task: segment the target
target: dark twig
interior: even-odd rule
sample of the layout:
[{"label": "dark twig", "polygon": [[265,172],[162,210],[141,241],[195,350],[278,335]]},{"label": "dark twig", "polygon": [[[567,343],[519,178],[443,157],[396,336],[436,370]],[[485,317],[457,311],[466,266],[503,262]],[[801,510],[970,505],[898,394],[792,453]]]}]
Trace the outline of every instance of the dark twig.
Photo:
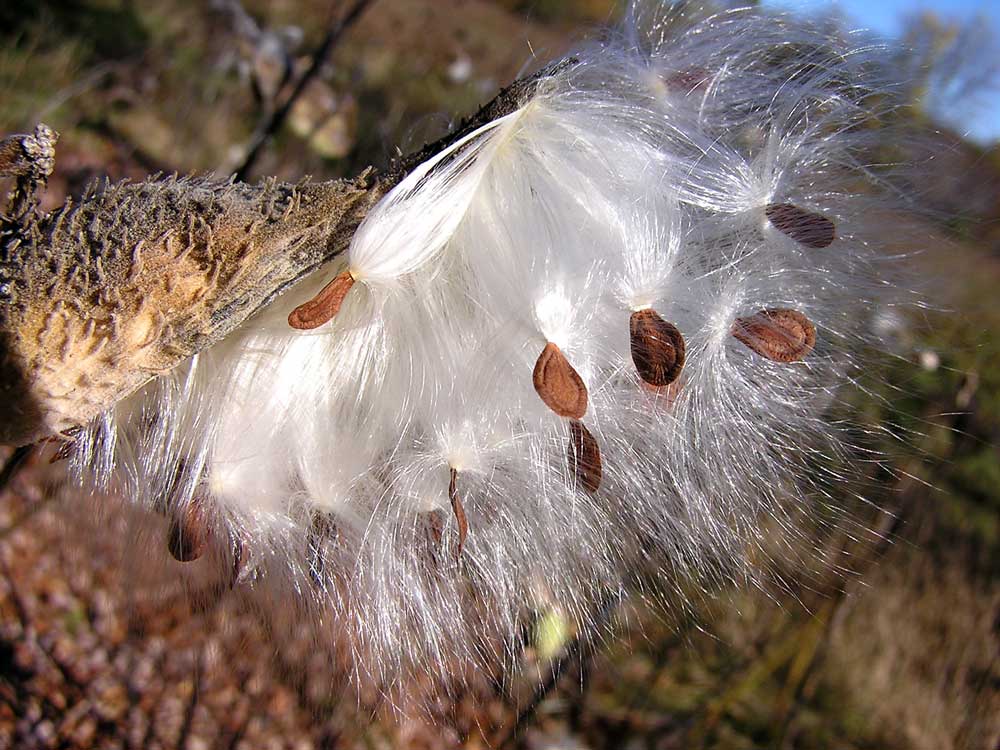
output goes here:
[{"label": "dark twig", "polygon": [[[592,649],[585,651],[585,646],[589,645],[584,634],[577,634],[565,648],[562,654],[552,665],[547,679],[537,686],[529,702],[519,711],[515,722],[508,733],[495,744],[497,748],[511,747],[533,721],[538,709],[557,685],[570,666],[577,661],[582,665],[585,659],[593,653]],[[587,632],[596,632],[608,625],[621,600],[621,594],[613,594],[606,597],[601,603]]]},{"label": "dark twig", "polygon": [[236,180],[244,181],[257,160],[267,142],[280,128],[297,100],[320,71],[326,62],[329,55],[342,36],[359,18],[374,0],[356,0],[348,12],[331,27],[322,42],[313,54],[309,67],[297,81],[294,88],[282,104],[259,123],[242,162],[235,171]]}]

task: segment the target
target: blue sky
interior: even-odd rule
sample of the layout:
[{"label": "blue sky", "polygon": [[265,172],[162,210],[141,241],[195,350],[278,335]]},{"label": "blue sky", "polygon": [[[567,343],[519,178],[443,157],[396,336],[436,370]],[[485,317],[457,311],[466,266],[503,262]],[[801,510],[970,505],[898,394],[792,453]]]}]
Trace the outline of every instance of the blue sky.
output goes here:
[{"label": "blue sky", "polygon": [[[852,27],[868,29],[875,33],[889,37],[897,36],[901,29],[900,19],[905,15],[924,10],[931,10],[944,19],[963,20],[978,16],[987,17],[994,26],[995,32],[1000,37],[1000,0],[938,0],[933,2],[928,0],[764,0],[764,5],[803,12],[811,12],[835,8],[852,21]],[[980,141],[1000,140],[1000,92],[995,92],[975,121],[951,124]]]}]

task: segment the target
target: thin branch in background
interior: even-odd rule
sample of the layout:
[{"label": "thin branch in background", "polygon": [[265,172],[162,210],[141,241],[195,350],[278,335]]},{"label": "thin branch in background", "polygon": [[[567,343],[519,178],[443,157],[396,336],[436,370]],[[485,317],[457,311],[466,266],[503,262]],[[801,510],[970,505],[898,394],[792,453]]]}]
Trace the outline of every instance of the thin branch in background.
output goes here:
[{"label": "thin branch in background", "polygon": [[0,469],[0,494],[6,491],[8,486],[26,463],[33,451],[35,446],[31,445],[27,445],[15,449]]},{"label": "thin branch in background", "polygon": [[331,26],[322,42],[313,54],[309,67],[296,82],[295,86],[282,105],[268,115],[259,123],[249,144],[242,162],[234,171],[236,179],[244,181],[259,157],[264,147],[270,139],[281,127],[295,103],[322,68],[336,44],[374,0],[355,0],[348,12]]},{"label": "thin branch in background", "polygon": [[[68,103],[84,95],[90,94],[104,83],[105,79],[116,73],[126,69],[127,63],[122,61],[106,61],[96,65],[70,84],[53,93],[45,102],[26,122],[29,127],[46,120]],[[141,61],[127,61],[134,65],[140,65]]]}]

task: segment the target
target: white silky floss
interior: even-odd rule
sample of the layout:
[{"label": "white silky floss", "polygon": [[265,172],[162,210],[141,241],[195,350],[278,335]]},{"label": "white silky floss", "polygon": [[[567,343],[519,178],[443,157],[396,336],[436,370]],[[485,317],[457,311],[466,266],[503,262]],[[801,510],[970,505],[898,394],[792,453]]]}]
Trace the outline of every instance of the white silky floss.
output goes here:
[{"label": "white silky floss", "polygon": [[[217,538],[239,541],[242,591],[262,602],[305,601],[328,637],[344,639],[366,671],[383,680],[408,665],[480,659],[479,642],[513,638],[520,617],[543,604],[538,591],[586,626],[593,601],[623,590],[637,570],[662,572],[665,590],[680,577],[754,579],[764,516],[786,525],[825,481],[810,464],[844,455],[843,426],[823,419],[838,390],[864,362],[870,317],[891,286],[882,282],[878,236],[861,218],[885,201],[861,157],[874,132],[860,127],[892,98],[871,75],[879,54],[809,25],[737,11],[692,21],[652,3],[637,3],[620,33],[575,53],[519,109],[479,128],[409,174],[366,218],[345,257],[303,282],[224,341],[120,405],[85,434],[77,461],[88,481],[114,486],[137,504],[182,516],[195,505]],[[305,331],[289,327],[288,314],[345,271],[353,284],[332,321]]]}]

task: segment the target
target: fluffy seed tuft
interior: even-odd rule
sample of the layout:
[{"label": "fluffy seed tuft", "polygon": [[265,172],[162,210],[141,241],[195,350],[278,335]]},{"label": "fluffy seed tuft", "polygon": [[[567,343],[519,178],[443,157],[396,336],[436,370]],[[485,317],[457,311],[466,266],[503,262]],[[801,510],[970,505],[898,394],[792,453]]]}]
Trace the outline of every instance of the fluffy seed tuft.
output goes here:
[{"label": "fluffy seed tuft", "polygon": [[264,613],[295,612],[295,625],[334,645],[377,685],[401,684],[412,669],[449,671],[515,650],[525,623],[555,606],[586,630],[596,603],[637,583],[645,592],[690,590],[683,582],[756,581],[768,574],[767,526],[790,530],[852,470],[843,461],[856,437],[838,389],[851,386],[882,343],[874,321],[887,304],[898,304],[893,277],[898,239],[871,217],[906,213],[874,166],[894,97],[879,48],[833,29],[743,8],[714,15],[652,2],[634,2],[622,27],[575,51],[513,107],[414,169],[368,213],[345,254],[262,309],[236,331],[115,406],[76,436],[72,465],[90,487],[121,492],[137,505],[179,519],[169,547],[182,559],[195,555],[202,509],[214,536],[197,568],[217,564],[218,590],[230,590]]}]

